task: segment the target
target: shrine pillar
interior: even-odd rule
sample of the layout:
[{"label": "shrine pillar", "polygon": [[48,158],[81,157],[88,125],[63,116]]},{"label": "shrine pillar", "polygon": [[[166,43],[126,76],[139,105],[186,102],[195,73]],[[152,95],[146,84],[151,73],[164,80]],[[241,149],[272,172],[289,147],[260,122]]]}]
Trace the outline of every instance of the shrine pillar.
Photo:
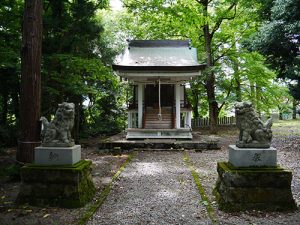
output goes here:
[{"label": "shrine pillar", "polygon": [[175,98],[176,114],[176,129],[180,128],[180,84],[178,83],[176,84],[175,85]]},{"label": "shrine pillar", "polygon": [[138,128],[142,128],[143,120],[143,91],[144,87],[143,84],[138,84]]}]

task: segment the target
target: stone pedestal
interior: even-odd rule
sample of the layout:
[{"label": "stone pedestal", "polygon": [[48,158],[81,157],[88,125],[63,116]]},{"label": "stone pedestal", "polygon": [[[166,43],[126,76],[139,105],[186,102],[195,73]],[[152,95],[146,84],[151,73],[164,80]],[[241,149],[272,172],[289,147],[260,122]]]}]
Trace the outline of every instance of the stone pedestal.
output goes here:
[{"label": "stone pedestal", "polygon": [[235,145],[229,145],[229,161],[233,166],[238,167],[276,167],[277,165],[277,151],[276,149],[272,147],[266,148],[240,148]]},{"label": "stone pedestal", "polygon": [[217,170],[218,172],[218,180],[214,192],[220,209],[224,211],[240,211],[252,209],[261,210],[272,210],[276,211],[289,210],[295,210],[297,207],[292,195],[291,188],[292,172],[288,170],[278,167],[269,168],[271,167],[257,168],[259,167],[243,168],[235,167],[231,164],[227,162],[218,162]]},{"label": "stone pedestal", "polygon": [[29,203],[33,205],[45,206],[46,205],[70,208],[80,207],[84,205],[93,198],[95,191],[91,176],[91,161],[82,160],[73,165],[47,165],[29,164],[21,168],[21,179],[22,181],[19,194],[17,200],[20,203]]},{"label": "stone pedestal", "polygon": [[61,165],[74,164],[80,161],[81,157],[81,146],[79,145],[75,145],[72,147],[44,147],[40,146],[35,148],[35,161],[34,159],[35,164],[46,165]]}]

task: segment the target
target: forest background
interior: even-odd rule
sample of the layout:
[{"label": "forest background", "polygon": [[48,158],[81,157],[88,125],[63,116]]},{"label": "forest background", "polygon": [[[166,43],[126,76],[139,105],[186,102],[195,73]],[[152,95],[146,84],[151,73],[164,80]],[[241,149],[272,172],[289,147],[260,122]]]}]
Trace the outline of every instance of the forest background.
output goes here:
[{"label": "forest background", "polygon": [[[194,118],[209,116],[211,133],[217,133],[217,117],[228,114],[236,101],[251,101],[258,114],[282,113],[292,110],[295,119],[300,98],[300,57],[300,2],[296,0],[140,0],[122,0],[123,7],[112,11],[109,0],[43,0],[43,32],[41,77],[42,85],[41,114],[49,118],[54,115],[58,103],[65,101],[74,102],[76,106],[76,113],[74,134],[76,138],[117,133],[126,127],[126,108],[132,97],[132,88],[113,73],[111,66],[115,58],[126,46],[126,39],[190,39],[193,46],[198,49],[199,63],[207,63],[207,68],[202,75],[190,82],[188,97],[192,105]],[[16,145],[18,136],[21,69],[22,18],[25,3],[21,0],[1,0],[0,5],[0,146]]]}]

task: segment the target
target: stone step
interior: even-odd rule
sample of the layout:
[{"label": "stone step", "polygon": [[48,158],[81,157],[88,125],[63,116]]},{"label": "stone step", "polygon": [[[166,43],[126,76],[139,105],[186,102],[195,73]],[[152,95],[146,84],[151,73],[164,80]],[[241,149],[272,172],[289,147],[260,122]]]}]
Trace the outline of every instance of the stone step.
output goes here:
[{"label": "stone step", "polygon": [[170,121],[172,120],[172,117],[166,118],[168,117],[162,117],[161,120],[158,119],[158,117],[154,118],[146,118],[146,121]]},{"label": "stone step", "polygon": [[173,128],[172,123],[173,125],[173,117],[172,108],[170,107],[168,108],[162,108],[161,111],[162,116],[162,120],[160,120],[158,119],[159,109],[148,108],[146,109],[145,128],[150,129],[169,129]]},{"label": "stone step", "polygon": [[173,127],[171,125],[167,124],[152,125],[149,125],[149,124],[144,127],[147,129],[170,129]]},{"label": "stone step", "polygon": [[166,124],[172,124],[172,121],[146,121],[146,125],[151,124],[156,125],[163,124],[161,125]]},{"label": "stone step", "polygon": [[[146,115],[155,115],[159,114],[159,112],[146,112]],[[161,112],[162,115],[172,115],[172,113],[170,112]]]}]

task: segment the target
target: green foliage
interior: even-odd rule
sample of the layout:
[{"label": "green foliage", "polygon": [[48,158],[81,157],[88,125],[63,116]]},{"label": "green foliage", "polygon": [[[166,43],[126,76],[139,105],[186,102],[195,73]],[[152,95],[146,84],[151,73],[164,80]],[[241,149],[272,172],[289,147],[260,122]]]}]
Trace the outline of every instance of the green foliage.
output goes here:
[{"label": "green foliage", "polygon": [[[97,12],[109,6],[109,0],[86,0],[68,1],[46,0],[42,2],[44,7],[43,20],[42,90],[42,115],[51,118],[57,108],[57,104],[66,101],[72,101],[76,104],[75,135],[76,140],[81,135],[87,136],[102,133],[114,133],[123,129],[125,123],[123,106],[124,102],[123,90],[117,78],[113,73],[110,66],[116,54],[121,50],[117,47],[113,48],[111,38],[105,36],[108,32],[104,30],[102,18]],[[24,1],[3,0],[0,4],[0,37],[0,62],[0,143],[5,146],[16,145],[19,113],[20,70],[21,25]]]},{"label": "green foliage", "polygon": [[278,72],[278,77],[283,78],[287,78],[295,81],[295,83],[291,83],[290,88],[290,92],[296,99],[300,100],[300,75],[299,71],[300,63],[299,53],[300,43],[300,35],[299,37],[300,29],[300,2],[297,0],[276,0],[267,5],[270,13],[263,17],[265,21],[259,30],[252,42],[252,48],[256,49],[266,56],[269,62]]},{"label": "green foliage", "polygon": [[0,146],[9,146],[17,144],[17,123],[18,115],[15,113],[18,112],[19,101],[18,97],[19,91],[20,67],[20,55],[21,32],[20,34],[21,26],[21,20],[23,8],[23,2],[19,0],[14,1],[10,0],[4,0],[0,2],[0,75]]},{"label": "green foliage", "polygon": [[[44,0],[43,29],[42,90],[42,115],[50,118],[55,112],[58,102],[71,101],[76,104],[75,137],[118,132],[125,127],[125,105],[130,97],[125,94],[128,87],[124,86],[113,73],[110,66],[115,56],[120,53],[126,44],[126,38],[135,39],[190,39],[198,51],[199,63],[206,62],[209,53],[212,59],[212,65],[196,79],[190,82],[188,95],[195,117],[206,116],[212,99],[208,99],[207,93],[208,77],[212,75],[216,82],[214,88],[215,100],[218,104],[218,111],[222,114],[231,109],[234,101],[251,100],[259,112],[268,112],[276,106],[281,113],[287,109],[292,101],[283,82],[274,82],[276,75],[296,81],[290,85],[290,92],[300,100],[299,81],[299,14],[300,8],[298,0],[247,0],[220,0],[208,1],[207,10],[203,1],[188,0],[138,0],[123,0],[126,10],[115,12],[108,10],[109,0],[84,0],[70,1]],[[1,145],[9,145],[16,143],[19,105],[21,27],[23,1],[2,0],[0,4],[0,47],[0,132]],[[261,24],[261,20],[265,20],[252,44],[266,59],[257,52],[249,52],[245,47],[249,46],[245,40],[253,39],[253,35]],[[209,28],[211,52],[204,47],[207,42],[204,30],[205,26]],[[276,69],[276,73],[271,70],[271,66]],[[265,63],[267,58],[269,65]]]},{"label": "green foliage", "polygon": [[[265,60],[261,55],[256,52],[252,53],[248,52],[243,46],[244,41],[248,38],[256,31],[260,21],[259,14],[264,6],[264,4],[253,1],[213,1],[208,4],[208,14],[205,13],[203,6],[196,1],[171,1],[161,0],[141,1],[123,0],[128,12],[122,15],[128,19],[123,19],[120,23],[127,31],[128,36],[132,38],[149,39],[191,39],[192,43],[198,50],[198,57],[200,62],[204,62],[206,56],[204,46],[204,39],[203,28],[205,24],[209,24],[212,41],[212,51],[213,65],[198,78],[190,83],[191,88],[188,91],[188,98],[193,107],[194,116],[206,116],[208,113],[208,101],[205,88],[207,75],[212,72],[214,74],[216,81],[215,93],[220,111],[224,107],[228,109],[232,108],[233,104],[237,99],[238,92],[240,92],[240,100],[252,100],[259,111],[267,111],[271,108],[277,107],[278,101],[273,100],[278,96],[277,85],[272,81],[276,74],[266,67]],[[251,86],[255,87],[255,92],[251,92]],[[238,82],[240,86],[240,91],[237,86]],[[258,94],[263,91],[263,95]]]},{"label": "green foliage", "polygon": [[107,47],[110,43],[103,35],[104,30],[101,19],[96,13],[97,9],[107,6],[108,1],[91,1],[81,0],[72,2],[58,1],[48,1],[47,9],[45,13],[44,24],[44,55],[42,90],[43,99],[50,99],[47,101],[42,102],[42,114],[49,116],[55,112],[58,103],[64,101],[71,101],[75,103],[76,107],[76,112],[75,125],[77,132],[81,130],[79,135],[84,136],[95,135],[101,133],[114,133],[119,131],[124,127],[123,116],[123,111],[119,109],[121,104],[120,95],[123,93],[120,91],[118,80],[113,74],[111,68],[109,67],[116,52]]}]

